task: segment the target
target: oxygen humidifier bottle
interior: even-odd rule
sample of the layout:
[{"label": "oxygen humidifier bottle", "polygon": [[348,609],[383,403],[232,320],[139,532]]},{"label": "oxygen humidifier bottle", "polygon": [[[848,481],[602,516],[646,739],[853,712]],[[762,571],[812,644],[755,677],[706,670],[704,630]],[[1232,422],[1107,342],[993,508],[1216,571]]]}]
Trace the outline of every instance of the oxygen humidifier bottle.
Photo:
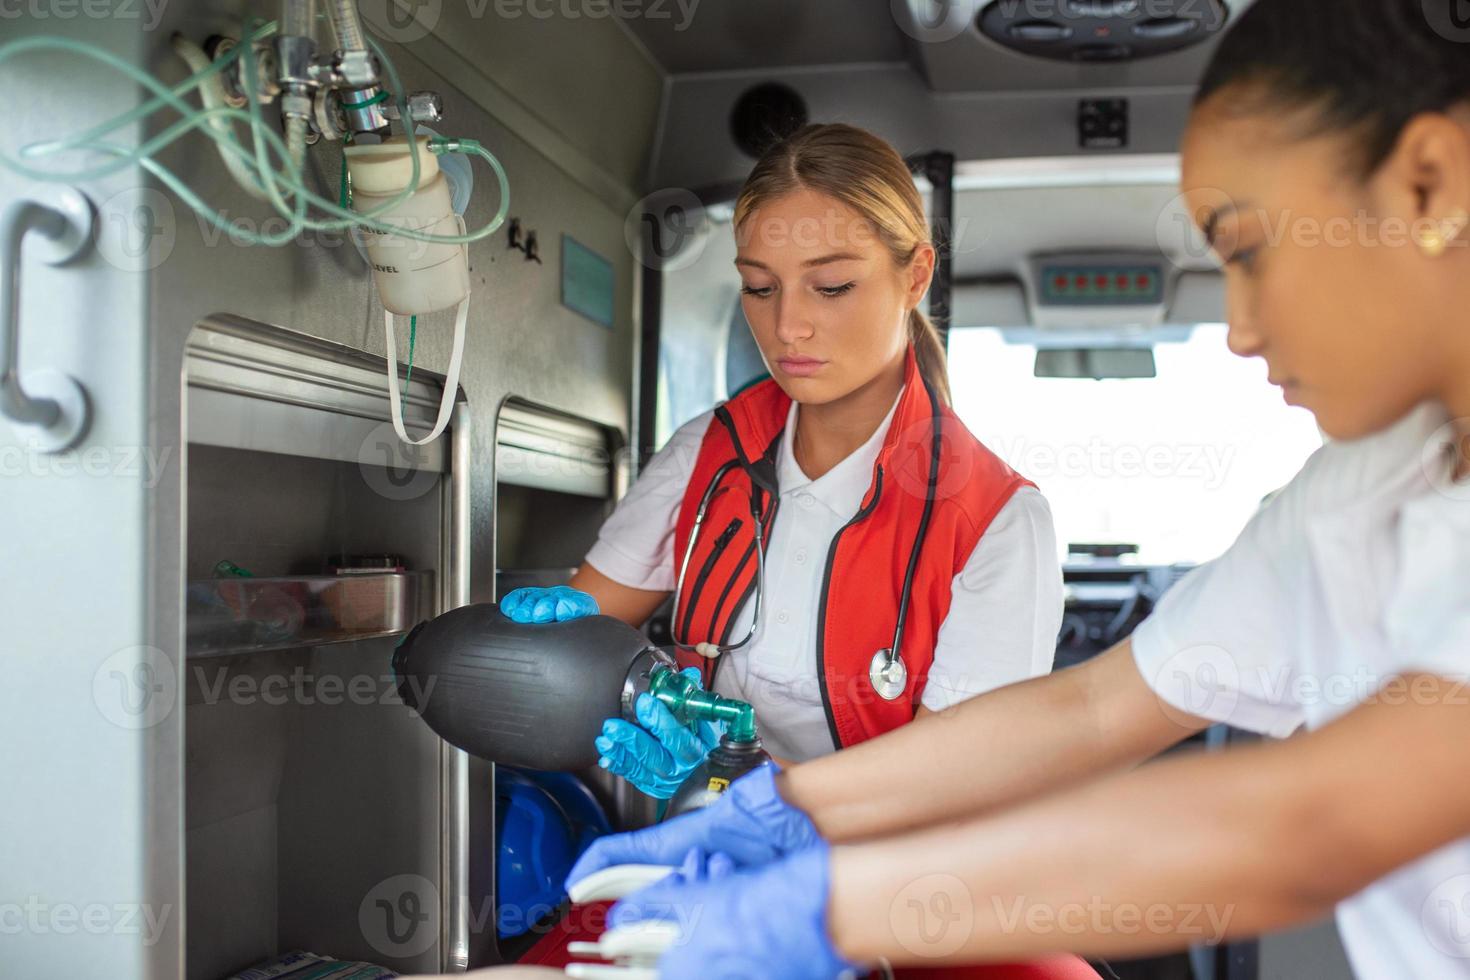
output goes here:
[{"label": "oxygen humidifier bottle", "polygon": [[[470,292],[467,246],[459,244],[430,243],[385,232],[361,231],[384,309],[399,315],[423,315],[458,305]],[[395,199],[408,185],[412,177],[412,160],[407,142],[399,137],[381,143],[353,145],[343,149],[352,181],[352,207],[359,212],[369,212]],[[428,137],[418,137],[419,182],[414,193],[375,219],[381,223],[437,236],[454,236],[464,233],[463,224],[453,209],[449,186],[439,167],[437,155],[428,149]]]}]

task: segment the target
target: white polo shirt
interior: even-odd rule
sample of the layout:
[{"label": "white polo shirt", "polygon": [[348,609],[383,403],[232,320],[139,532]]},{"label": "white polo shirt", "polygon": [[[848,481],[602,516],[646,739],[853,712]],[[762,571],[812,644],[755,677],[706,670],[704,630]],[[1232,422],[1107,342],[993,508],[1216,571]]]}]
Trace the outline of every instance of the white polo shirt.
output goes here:
[{"label": "white polo shirt", "polygon": [[[1164,700],[1195,715],[1281,738],[1303,725],[1313,730],[1354,708],[1398,674],[1423,671],[1463,682],[1470,674],[1470,482],[1453,483],[1453,430],[1442,407],[1426,402],[1390,428],[1366,438],[1324,445],[1284,490],[1255,516],[1226,555],[1201,567],[1173,588],[1133,636],[1134,658],[1143,676]],[[1338,905],[1336,918],[1355,972],[1360,978],[1470,978],[1470,836],[1389,874]]]},{"label": "white polo shirt", "polygon": [[[731,654],[716,674],[715,691],[753,704],[767,750],[781,758],[802,762],[835,750],[819,691],[816,658],[817,611],[828,551],[834,534],[858,512],[898,401],[866,443],[817,480],[809,479],[794,458],[791,442],[800,405],[793,402],[780,443],[777,464],[781,498],[768,547],[762,621],[752,642]],[[991,689],[1047,673],[1051,669],[1063,611],[1063,587],[1052,518],[1045,499],[1035,489],[1024,487],[1002,508],[951,585],[951,605],[941,630],[922,705],[936,711]],[[713,412],[706,412],[682,426],[654,458],[602,528],[585,561],[613,580],[633,588],[672,592],[676,579],[673,539],[678,511]],[[744,603],[730,633],[733,642],[747,635],[755,602]]]}]

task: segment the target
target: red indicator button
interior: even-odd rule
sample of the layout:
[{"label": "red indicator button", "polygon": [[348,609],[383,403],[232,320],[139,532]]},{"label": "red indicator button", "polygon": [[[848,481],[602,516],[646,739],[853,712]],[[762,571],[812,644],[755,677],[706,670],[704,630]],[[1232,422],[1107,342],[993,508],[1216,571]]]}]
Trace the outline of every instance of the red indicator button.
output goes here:
[{"label": "red indicator button", "polygon": [[1096,275],[1094,282],[1097,289],[1102,290],[1107,288],[1109,281],[1108,277],[1104,275]]},{"label": "red indicator button", "polygon": [[1115,280],[1115,284],[1118,289],[1127,289],[1129,284],[1129,276],[1121,274],[1116,276]]},{"label": "red indicator button", "polygon": [[1139,274],[1136,279],[1136,284],[1139,289],[1149,289],[1151,280],[1149,276],[1145,274]]},{"label": "red indicator button", "polygon": [[1060,291],[1066,288],[1068,281],[1067,276],[1059,275],[1054,278],[1054,288]]},{"label": "red indicator button", "polygon": [[1079,289],[1085,289],[1088,284],[1088,277],[1084,275],[1079,275],[1075,277],[1075,286]]}]

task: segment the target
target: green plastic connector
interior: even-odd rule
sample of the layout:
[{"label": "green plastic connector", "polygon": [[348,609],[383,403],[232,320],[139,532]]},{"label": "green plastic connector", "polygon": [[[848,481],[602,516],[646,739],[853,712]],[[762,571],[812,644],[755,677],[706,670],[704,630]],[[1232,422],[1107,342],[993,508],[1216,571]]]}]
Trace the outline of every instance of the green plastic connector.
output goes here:
[{"label": "green plastic connector", "polygon": [[655,671],[650,681],[649,693],[667,706],[678,721],[687,725],[698,721],[725,722],[727,736],[735,743],[748,743],[758,740],[754,709],[746,702],[721,696],[701,689],[696,683],[677,670],[665,667]]}]

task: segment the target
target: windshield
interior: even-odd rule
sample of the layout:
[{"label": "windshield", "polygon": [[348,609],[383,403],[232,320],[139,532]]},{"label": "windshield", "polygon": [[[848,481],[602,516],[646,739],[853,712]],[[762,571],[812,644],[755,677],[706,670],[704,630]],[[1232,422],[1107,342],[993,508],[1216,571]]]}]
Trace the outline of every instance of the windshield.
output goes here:
[{"label": "windshield", "polygon": [[1039,487],[1051,506],[1063,558],[1069,543],[1133,543],[1143,564],[1200,563],[1219,555],[1230,545],[1266,495],[1287,483],[1322,441],[1311,413],[1285,404],[1278,390],[1267,382],[1264,362],[1236,357],[1227,350],[1223,323],[1195,327],[1187,341],[1156,345],[1157,378],[1098,381],[1033,377],[1035,346],[1005,343],[998,329],[955,329],[950,338],[951,376],[957,414],[983,443]]}]

